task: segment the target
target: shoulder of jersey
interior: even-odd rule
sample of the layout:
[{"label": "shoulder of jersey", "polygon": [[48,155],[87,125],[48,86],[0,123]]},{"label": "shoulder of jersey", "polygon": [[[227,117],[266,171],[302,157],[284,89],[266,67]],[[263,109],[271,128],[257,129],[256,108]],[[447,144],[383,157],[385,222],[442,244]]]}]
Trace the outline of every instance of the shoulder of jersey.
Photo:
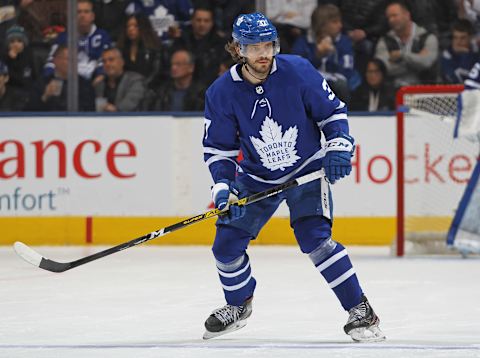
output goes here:
[{"label": "shoulder of jersey", "polygon": [[284,66],[289,64],[296,65],[304,65],[309,63],[308,60],[298,55],[290,54],[282,54],[276,56],[277,65]]}]

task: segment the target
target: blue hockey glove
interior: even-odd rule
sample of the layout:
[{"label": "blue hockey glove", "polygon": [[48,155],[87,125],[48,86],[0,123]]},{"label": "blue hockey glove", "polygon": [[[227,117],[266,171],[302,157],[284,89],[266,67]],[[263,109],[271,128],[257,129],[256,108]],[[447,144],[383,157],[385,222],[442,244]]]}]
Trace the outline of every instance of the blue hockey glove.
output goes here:
[{"label": "blue hockey glove", "polygon": [[325,145],[325,149],[326,153],[323,159],[323,165],[327,179],[332,185],[337,180],[349,175],[352,169],[351,162],[351,158],[355,150],[354,139],[350,136],[342,132],[339,132],[327,138]]},{"label": "blue hockey glove", "polygon": [[212,188],[212,199],[216,208],[222,210],[229,210],[219,215],[219,219],[222,224],[227,224],[240,218],[244,216],[246,211],[246,206],[230,205],[230,203],[237,201],[239,197],[239,189],[235,183],[228,180],[219,180]]}]

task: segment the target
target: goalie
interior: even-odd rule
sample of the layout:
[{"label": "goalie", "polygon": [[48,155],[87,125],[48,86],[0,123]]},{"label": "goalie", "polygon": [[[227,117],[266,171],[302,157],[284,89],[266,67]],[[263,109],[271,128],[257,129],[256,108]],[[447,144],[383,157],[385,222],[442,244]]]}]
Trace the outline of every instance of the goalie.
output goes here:
[{"label": "goalie", "polygon": [[[480,160],[477,160],[476,165],[457,209],[447,236],[447,245],[455,248],[461,252],[464,256],[470,253],[480,253]],[[458,96],[457,119],[454,133],[454,137],[465,137],[470,140],[479,143],[480,135],[480,62],[477,62],[470,72],[465,82],[465,90]]]},{"label": "goalie", "polygon": [[[345,248],[332,239],[332,200],[329,184],[350,174],[354,140],[350,137],[345,104],[336,97],[325,80],[308,61],[297,56],[279,55],[279,41],[275,27],[263,14],[255,13],[238,16],[233,25],[233,41],[227,45],[227,49],[237,64],[213,83],[206,93],[204,147],[204,158],[215,183],[212,189],[212,196],[216,209],[227,209],[230,201],[324,168],[326,177],[300,186],[245,207],[233,205],[217,222],[217,230],[213,248],[217,269],[227,304],[213,311],[205,323],[206,330],[204,338],[209,339],[243,327],[252,312],[252,300],[256,284],[246,250],[251,240],[255,239],[261,229],[285,199],[290,211],[290,223],[302,252],[308,254],[313,263],[326,280],[349,316],[344,331],[356,341],[377,341],[386,338],[378,327],[379,320],[362,290]],[[240,165],[235,161],[241,148],[244,158]],[[321,145],[321,132],[326,138],[325,146]]]}]

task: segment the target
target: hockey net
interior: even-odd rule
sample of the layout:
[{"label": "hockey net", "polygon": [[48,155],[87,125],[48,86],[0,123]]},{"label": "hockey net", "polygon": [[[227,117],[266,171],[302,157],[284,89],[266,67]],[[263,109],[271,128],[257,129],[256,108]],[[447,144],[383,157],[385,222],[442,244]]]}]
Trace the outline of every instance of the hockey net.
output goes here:
[{"label": "hockey net", "polygon": [[478,144],[463,138],[453,138],[456,120],[458,94],[464,89],[461,85],[436,85],[434,86],[416,86],[402,87],[397,94],[397,238],[394,249],[397,256],[413,254],[437,254],[453,252],[447,248],[446,241],[447,234],[456,209],[475,164],[478,153]]}]

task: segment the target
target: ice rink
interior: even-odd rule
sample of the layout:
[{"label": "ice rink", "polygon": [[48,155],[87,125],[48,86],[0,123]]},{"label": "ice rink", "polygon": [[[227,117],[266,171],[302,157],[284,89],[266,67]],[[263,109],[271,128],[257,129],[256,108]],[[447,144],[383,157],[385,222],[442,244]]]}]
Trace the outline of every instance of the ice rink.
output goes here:
[{"label": "ice rink", "polygon": [[[209,247],[173,247],[143,246],[129,249],[60,274],[47,272],[22,261],[10,247],[0,247],[0,357],[64,358],[147,357],[385,357],[480,357],[480,259],[453,257],[415,257],[399,259],[390,257],[387,248],[347,247],[364,290],[381,320],[381,327],[387,336],[385,343],[355,344],[342,332],[347,316],[321,276],[308,259],[295,247],[251,247],[249,251],[254,275],[258,281],[252,316],[245,328],[229,335],[207,341],[202,340],[204,321],[212,310],[224,304],[212,256]],[[59,261],[72,261],[105,248],[104,247],[35,247],[42,255]]]}]

